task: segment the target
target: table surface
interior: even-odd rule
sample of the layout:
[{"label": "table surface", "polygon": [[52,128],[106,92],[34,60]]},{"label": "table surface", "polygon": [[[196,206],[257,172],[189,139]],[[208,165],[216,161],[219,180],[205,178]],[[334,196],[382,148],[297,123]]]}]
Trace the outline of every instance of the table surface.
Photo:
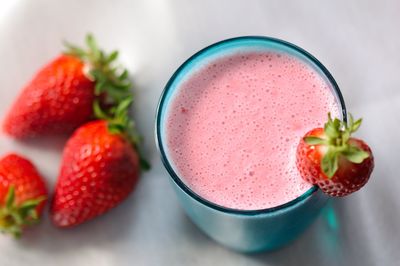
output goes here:
[{"label": "table surface", "polygon": [[[19,241],[0,235],[0,262],[2,266],[36,265],[44,266],[119,265],[387,265],[400,265],[400,202],[397,198],[400,190],[400,181],[396,167],[399,162],[400,142],[398,135],[400,115],[400,66],[399,1],[349,1],[345,0],[327,1],[279,1],[227,1],[172,1],[158,0],[136,1],[103,1],[0,0],[0,114],[4,113],[21,88],[39,67],[59,53],[62,39],[80,43],[87,32],[93,32],[104,48],[109,49],[118,48],[121,52],[121,61],[128,66],[133,76],[137,98],[134,110],[138,126],[145,137],[145,150],[153,166],[152,170],[144,174],[135,192],[120,206],[100,218],[72,230],[60,230],[51,226],[48,217],[36,228],[28,231],[24,238]],[[175,69],[194,52],[216,41],[240,35],[265,35],[284,39],[303,47],[322,61],[335,77],[345,98],[348,109],[356,116],[364,117],[364,125],[358,135],[371,143],[376,159],[376,167],[371,180],[362,191],[346,198],[336,200],[302,236],[292,244],[276,252],[253,255],[240,254],[226,249],[207,238],[188,220],[179,206],[157,152],[153,134],[154,115],[159,96],[165,84]],[[38,140],[25,143],[13,141],[1,134],[0,139],[0,153],[13,150],[32,158],[47,180],[49,187],[53,187],[56,179],[64,140]],[[337,225],[329,224],[328,216],[337,218]]]}]

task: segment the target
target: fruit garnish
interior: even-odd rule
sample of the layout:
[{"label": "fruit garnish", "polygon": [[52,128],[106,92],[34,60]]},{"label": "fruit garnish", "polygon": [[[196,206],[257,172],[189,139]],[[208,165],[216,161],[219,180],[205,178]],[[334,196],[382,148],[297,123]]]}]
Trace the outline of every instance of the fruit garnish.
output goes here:
[{"label": "fruit garnish", "polygon": [[350,114],[348,123],[337,118],[332,119],[330,114],[328,114],[328,119],[323,128],[317,128],[310,131],[302,138],[298,146],[297,151],[296,163],[302,177],[305,180],[320,187],[322,191],[332,196],[345,196],[358,190],[366,184],[372,172],[374,165],[373,155],[369,146],[362,140],[351,137],[352,134],[357,131],[362,122],[362,118],[355,121]]},{"label": "fruit garnish", "polygon": [[133,120],[129,117],[128,113],[129,109],[133,102],[132,96],[129,96],[122,100],[117,107],[113,108],[107,113],[103,111],[99,105],[95,103],[94,111],[97,117],[107,122],[108,129],[110,133],[118,134],[122,134],[126,140],[128,140],[135,149],[139,157],[139,161],[141,169],[146,170],[150,169],[150,165],[144,157],[140,151],[138,146],[142,139],[142,138],[137,132],[135,128],[135,124]]},{"label": "fruit garnish", "polygon": [[111,133],[123,133],[128,140],[132,143],[139,155],[141,169],[148,170],[150,166],[141,153],[138,146],[142,139],[136,130],[134,121],[128,115],[128,111],[133,102],[133,95],[131,91],[132,85],[128,77],[128,70],[115,63],[119,52],[115,50],[108,54],[99,48],[95,40],[91,34],[88,34],[86,38],[87,49],[81,48],[67,42],[65,44],[67,48],[66,54],[80,58],[87,66],[86,72],[89,77],[96,82],[94,93],[96,97],[93,103],[94,116],[98,119],[102,119],[108,121],[108,127]]},{"label": "fruit garnish", "polygon": [[129,195],[133,190],[138,179],[139,171],[139,159],[135,150],[123,132],[120,133],[119,128],[108,125],[108,122],[104,120],[96,120],[88,123],[78,128],[68,141],[64,149],[62,160],[60,173],[58,178],[51,210],[51,214],[53,222],[56,226],[63,227],[70,227],[78,225],[94,218],[102,214],[115,207]]},{"label": "fruit garnish", "polygon": [[132,192],[138,179],[140,164],[142,168],[148,168],[147,161],[141,160],[136,148],[138,137],[135,132],[133,122],[128,115],[129,108],[133,100],[128,96],[113,110],[106,113],[98,106],[94,107],[96,115],[103,119],[90,122],[77,129],[68,141],[64,149],[60,172],[57,183],[53,202],[51,210],[53,223],[60,227],[72,227],[90,220],[104,213],[118,205]]},{"label": "fruit garnish", "polygon": [[20,237],[24,228],[38,223],[43,210],[44,205],[47,199],[47,191],[43,180],[31,162],[21,156],[14,154],[10,154],[0,159],[0,231],[14,235],[16,237]]},{"label": "fruit garnish", "polygon": [[[133,99],[128,71],[117,63],[118,51],[106,52],[100,49],[92,35],[88,34],[86,38],[86,48],[81,48],[66,42],[66,51],[41,69],[33,78],[23,90],[11,108],[3,123],[3,130],[11,136],[21,139],[47,135],[68,134],[83,124],[91,120],[108,118],[110,129],[123,126],[125,133],[138,151],[141,138],[137,132],[133,121],[121,115],[121,110],[129,107]],[[149,165],[139,151],[142,169],[148,169]],[[114,118],[112,122],[110,117]]]},{"label": "fruit garnish", "polygon": [[67,134],[71,133],[77,127],[93,118],[93,103],[95,99],[94,91],[95,83],[86,77],[83,70],[85,66],[83,62],[78,58],[72,56],[60,55],[42,68],[24,88],[15,101],[8,112],[3,122],[3,131],[12,137],[19,139],[25,139],[34,137]]}]

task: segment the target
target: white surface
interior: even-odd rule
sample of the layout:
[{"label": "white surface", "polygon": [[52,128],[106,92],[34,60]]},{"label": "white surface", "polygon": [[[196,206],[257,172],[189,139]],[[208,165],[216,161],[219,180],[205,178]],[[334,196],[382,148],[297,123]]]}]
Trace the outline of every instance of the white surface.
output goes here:
[{"label": "white surface", "polygon": [[[87,31],[93,32],[102,46],[108,49],[118,48],[121,52],[121,58],[133,74],[136,86],[137,98],[135,109],[138,124],[146,138],[146,150],[154,168],[143,176],[134,194],[119,207],[102,217],[72,230],[59,230],[52,227],[46,217],[40,226],[30,231],[19,242],[0,235],[0,266],[40,265],[44,266],[172,265],[400,265],[400,203],[398,196],[400,181],[398,174],[400,143],[398,136],[400,121],[400,66],[399,1],[337,1],[281,1],[184,1],[145,0],[141,1],[97,1],[11,0],[7,2],[0,0],[0,114],[4,113],[20,89],[39,67],[55,56],[60,50],[63,38],[79,44]],[[168,177],[160,162],[153,139],[153,126],[155,109],[160,93],[171,74],[190,55],[209,44],[226,38],[241,35],[267,35],[284,39],[303,47],[322,61],[339,83],[349,110],[356,116],[364,116],[364,124],[359,135],[370,143],[376,156],[376,169],[370,182],[362,191],[345,199],[335,201],[334,208],[339,224],[337,231],[330,228],[322,216],[304,235],[291,245],[276,252],[256,255],[243,255],[227,250],[208,239],[184,216],[168,182]],[[37,141],[30,143],[17,143],[0,135],[0,154],[13,149],[33,159],[46,178],[51,189],[57,176],[62,145],[60,141]]]}]

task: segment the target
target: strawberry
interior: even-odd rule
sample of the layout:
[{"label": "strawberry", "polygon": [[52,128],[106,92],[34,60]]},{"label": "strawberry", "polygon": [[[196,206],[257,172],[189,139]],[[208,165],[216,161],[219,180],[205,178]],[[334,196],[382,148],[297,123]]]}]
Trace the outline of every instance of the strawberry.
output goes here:
[{"label": "strawberry", "polygon": [[68,141],[64,149],[60,173],[58,178],[51,210],[53,223],[58,227],[71,227],[87,221],[106,212],[120,203],[132,192],[138,179],[140,164],[145,168],[148,166],[145,161],[138,156],[136,145],[138,139],[133,129],[133,124],[127,116],[127,110],[133,100],[129,97],[116,108],[114,118],[107,117],[101,110],[95,109],[103,119],[90,122],[77,129]]},{"label": "strawberry", "polygon": [[117,51],[107,54],[98,48],[92,36],[88,34],[86,42],[89,48],[85,50],[67,43],[67,51],[53,60],[41,69],[25,87],[10,109],[3,122],[3,131],[13,137],[20,139],[45,135],[66,134],[70,133],[79,126],[88,121],[95,118],[93,110],[95,104],[99,104],[104,106],[116,104],[122,99],[129,96],[129,89],[131,85],[128,79],[128,72],[115,66],[115,60],[118,55]]},{"label": "strawberry", "polygon": [[324,128],[317,128],[310,131],[301,139],[297,149],[296,164],[302,178],[310,183],[318,186],[322,191],[331,196],[343,197],[358,190],[366,184],[369,179],[374,167],[374,160],[372,152],[369,146],[364,141],[350,136],[361,126],[362,119],[355,121],[350,114],[349,124],[336,118],[333,121],[329,113],[327,123],[325,123]]},{"label": "strawberry", "polygon": [[16,154],[9,154],[0,160],[0,231],[10,233],[17,237],[21,235],[22,231],[25,227],[38,222],[43,210],[47,197],[47,192],[44,181],[32,163],[28,160]]}]

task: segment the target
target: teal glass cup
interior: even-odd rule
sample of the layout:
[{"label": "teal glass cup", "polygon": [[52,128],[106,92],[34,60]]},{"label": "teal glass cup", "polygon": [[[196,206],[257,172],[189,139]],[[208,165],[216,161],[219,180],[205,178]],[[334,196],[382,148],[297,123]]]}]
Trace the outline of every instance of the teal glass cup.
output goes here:
[{"label": "teal glass cup", "polygon": [[184,210],[191,219],[203,232],[216,241],[232,249],[243,252],[259,252],[278,248],[297,238],[315,219],[328,201],[328,197],[315,186],[312,187],[302,195],[287,203],[272,208],[256,210],[241,210],[228,208],[218,205],[203,198],[190,189],[181,179],[168,155],[168,147],[165,134],[166,124],[166,115],[170,103],[176,90],[187,75],[191,73],[209,61],[233,52],[238,49],[248,49],[252,51],[262,49],[273,49],[291,54],[303,60],[321,74],[331,86],[332,91],[342,112],[342,118],[346,118],[345,104],[337,84],[332,76],[324,66],[314,57],[304,50],[288,42],[268,37],[250,36],[234,38],[222,41],[207,47],[193,55],[179,67],[169,80],[160,98],[156,118],[156,140],[163,164],[170,175],[172,185]]}]

